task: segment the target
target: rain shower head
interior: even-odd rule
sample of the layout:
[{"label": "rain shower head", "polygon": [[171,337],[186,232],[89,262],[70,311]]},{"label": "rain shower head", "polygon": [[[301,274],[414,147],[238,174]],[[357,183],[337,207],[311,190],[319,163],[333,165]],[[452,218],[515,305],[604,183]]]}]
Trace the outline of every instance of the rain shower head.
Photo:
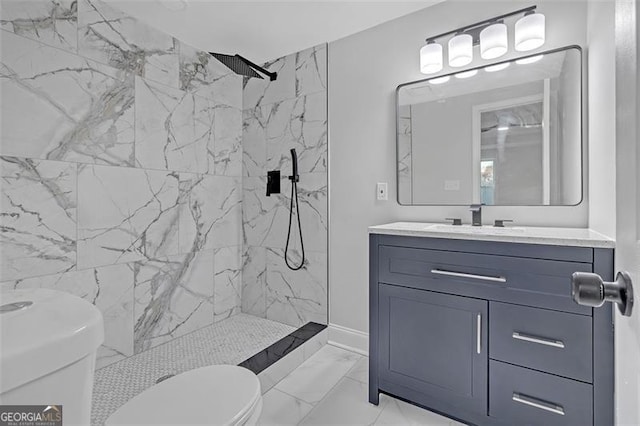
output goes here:
[{"label": "rain shower head", "polygon": [[209,52],[213,56],[238,75],[242,75],[251,78],[255,78],[264,79],[257,71],[268,76],[269,76],[271,82],[277,79],[277,73],[268,71],[243,57],[239,54],[231,55]]}]

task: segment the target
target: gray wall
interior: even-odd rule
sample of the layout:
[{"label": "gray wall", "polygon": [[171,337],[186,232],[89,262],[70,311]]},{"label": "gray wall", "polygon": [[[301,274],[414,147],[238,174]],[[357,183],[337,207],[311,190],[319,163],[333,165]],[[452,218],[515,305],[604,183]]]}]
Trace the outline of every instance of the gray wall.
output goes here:
[{"label": "gray wall", "polygon": [[[466,207],[404,207],[396,203],[395,89],[399,84],[420,79],[418,53],[425,37],[517,9],[522,5],[518,2],[456,2],[442,3],[329,44],[329,107],[331,208],[330,213],[330,323],[364,332],[368,332],[368,268],[367,226],[401,220],[442,222],[445,217],[458,216],[470,221],[470,214]],[[539,10],[547,16],[547,40],[543,50],[573,44],[584,45],[586,41],[586,2],[538,2]],[[587,224],[587,202],[578,207],[542,207],[538,208],[496,207],[486,208],[483,215],[487,223],[496,218],[515,219],[519,225],[583,226]],[[389,181],[389,201],[376,201],[375,183]],[[472,65],[482,65],[485,61],[477,60]],[[515,57],[512,49],[505,58]]]},{"label": "gray wall", "polygon": [[[313,321],[327,323],[327,76],[327,50],[325,44],[269,62],[265,67],[279,73],[276,81],[252,79],[246,83],[243,93],[243,147],[244,156],[243,201],[244,249],[242,311],[247,313],[297,326]],[[291,183],[287,176],[291,175],[290,148],[297,149],[300,179],[298,186],[300,213],[306,258],[304,267],[296,272],[288,269],[284,262],[284,256],[290,207]],[[266,174],[267,170],[282,170],[281,193],[266,198]],[[300,264],[301,256],[297,219],[294,215],[289,256],[290,262],[295,265]]]},{"label": "gray wall", "polygon": [[2,174],[0,288],[46,287],[71,292],[95,304],[104,314],[106,336],[104,344],[99,350],[97,367],[101,367],[237,313],[240,309],[241,264],[241,130],[242,80],[210,56],[94,0],[68,1],[1,1],[0,8],[2,18],[0,68],[2,135],[0,158]]}]

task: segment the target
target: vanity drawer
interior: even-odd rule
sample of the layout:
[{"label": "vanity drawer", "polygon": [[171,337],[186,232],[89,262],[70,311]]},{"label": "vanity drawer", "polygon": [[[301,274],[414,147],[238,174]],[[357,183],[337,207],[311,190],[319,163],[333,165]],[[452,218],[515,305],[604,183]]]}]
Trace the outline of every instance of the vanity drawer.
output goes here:
[{"label": "vanity drawer", "polygon": [[571,287],[570,282],[572,273],[577,271],[588,272],[592,271],[592,265],[588,263],[485,254],[459,252],[381,245],[379,251],[378,278],[380,282],[401,285],[430,290],[456,293],[508,302],[539,306],[587,315],[591,315],[591,309],[574,303],[571,297]]},{"label": "vanity drawer", "polygon": [[566,426],[570,425],[583,426],[593,424],[593,407],[592,386],[588,384],[491,360],[489,367],[490,375],[489,394],[489,416],[497,419],[501,423],[513,425],[523,425]]},{"label": "vanity drawer", "polygon": [[586,316],[496,302],[490,302],[489,341],[490,358],[515,364],[587,382],[592,382],[592,318]]}]

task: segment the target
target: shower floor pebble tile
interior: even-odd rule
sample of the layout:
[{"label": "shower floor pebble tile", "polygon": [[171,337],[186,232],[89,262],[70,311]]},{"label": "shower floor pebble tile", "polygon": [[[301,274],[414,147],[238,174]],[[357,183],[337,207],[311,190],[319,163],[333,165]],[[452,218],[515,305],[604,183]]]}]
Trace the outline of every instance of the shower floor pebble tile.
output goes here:
[{"label": "shower floor pebble tile", "polygon": [[94,381],[91,426],[101,426],[107,418],[121,406],[135,396],[156,383],[157,379],[166,375],[179,373],[204,366],[226,364],[236,365],[294,331],[294,327],[261,318],[243,314],[239,314],[230,318],[206,327],[96,371]]}]

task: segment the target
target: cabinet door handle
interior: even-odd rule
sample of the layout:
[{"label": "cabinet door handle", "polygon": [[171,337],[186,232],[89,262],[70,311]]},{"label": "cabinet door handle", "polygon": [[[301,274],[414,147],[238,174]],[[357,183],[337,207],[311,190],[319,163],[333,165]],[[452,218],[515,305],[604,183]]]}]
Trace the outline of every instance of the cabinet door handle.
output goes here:
[{"label": "cabinet door handle", "polygon": [[548,346],[564,349],[565,345],[563,341],[543,338],[524,334],[519,332],[512,332],[512,338],[515,339],[535,343]]},{"label": "cabinet door handle", "polygon": [[564,416],[565,412],[563,407],[559,405],[546,402],[541,400],[517,393],[513,393],[512,400],[516,402],[536,408],[556,414]]},{"label": "cabinet door handle", "polygon": [[463,278],[467,278],[481,280],[486,281],[506,283],[506,278],[501,276],[491,276],[472,274],[457,272],[449,271],[438,269],[432,269],[431,272],[432,274],[449,276]]},{"label": "cabinet door handle", "polygon": [[477,354],[481,354],[481,332],[482,322],[482,318],[480,313],[478,313],[477,316]]}]

